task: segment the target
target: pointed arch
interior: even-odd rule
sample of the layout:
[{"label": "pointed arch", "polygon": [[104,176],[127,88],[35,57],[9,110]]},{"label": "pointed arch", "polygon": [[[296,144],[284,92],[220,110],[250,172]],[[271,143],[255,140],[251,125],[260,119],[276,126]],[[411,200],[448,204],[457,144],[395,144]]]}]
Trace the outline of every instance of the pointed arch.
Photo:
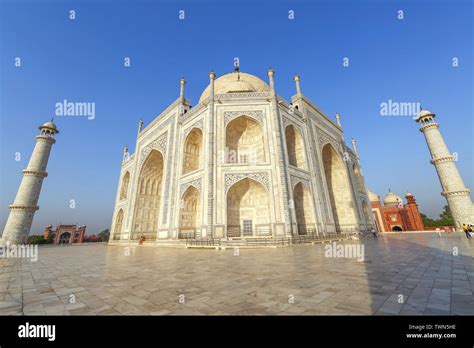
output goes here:
[{"label": "pointed arch", "polygon": [[198,128],[193,128],[189,134],[188,134],[184,143],[184,154],[182,168],[182,173],[186,174],[199,169],[202,167],[202,139],[203,137],[202,130]]},{"label": "pointed arch", "polygon": [[231,186],[227,192],[227,237],[247,237],[270,234],[270,223],[269,194],[265,187],[260,183],[249,178],[244,178]]},{"label": "pointed arch", "polygon": [[226,128],[226,147],[228,151],[225,160],[226,163],[265,163],[265,155],[264,136],[261,124],[252,118],[244,115],[239,117],[238,117],[229,122]]},{"label": "pointed arch", "polygon": [[161,205],[161,191],[164,172],[164,162],[163,155],[158,151],[154,149],[150,151],[144,162],[140,172],[139,181],[140,185],[135,205],[134,224],[132,235],[132,239],[138,239],[142,236],[145,236],[146,240],[155,240],[158,229],[158,216]]},{"label": "pointed arch", "polygon": [[117,214],[114,228],[113,235],[113,239],[116,240],[120,240],[121,232],[122,234],[122,229],[124,214],[123,209],[120,209],[118,213]]},{"label": "pointed arch", "polygon": [[348,179],[347,172],[342,160],[332,145],[328,143],[322,148],[322,155],[324,170],[331,207],[337,231],[342,231],[344,228],[349,227],[353,228],[357,223],[355,212],[353,198]]},{"label": "pointed arch", "polygon": [[183,239],[193,239],[197,237],[197,231],[201,225],[201,196],[199,190],[193,186],[189,186],[184,193],[181,199],[180,210],[180,220],[179,224],[180,228],[178,238]]},{"label": "pointed arch", "polygon": [[296,167],[303,169],[307,169],[306,160],[306,156],[305,154],[303,138],[299,130],[294,126],[290,124],[285,129],[285,133],[286,143],[288,155],[289,164]]},{"label": "pointed arch", "polygon": [[302,235],[316,232],[316,221],[314,211],[313,199],[311,194],[309,188],[305,186],[302,182],[298,182],[295,186],[293,190],[293,195],[295,212],[298,230],[298,234]]},{"label": "pointed arch", "polygon": [[355,178],[357,192],[365,192],[363,179],[362,176],[360,168],[357,164],[353,164],[353,170]]},{"label": "pointed arch", "polygon": [[122,179],[120,195],[119,199],[122,200],[127,198],[129,184],[130,178],[130,173],[127,171],[125,175],[124,175]]}]

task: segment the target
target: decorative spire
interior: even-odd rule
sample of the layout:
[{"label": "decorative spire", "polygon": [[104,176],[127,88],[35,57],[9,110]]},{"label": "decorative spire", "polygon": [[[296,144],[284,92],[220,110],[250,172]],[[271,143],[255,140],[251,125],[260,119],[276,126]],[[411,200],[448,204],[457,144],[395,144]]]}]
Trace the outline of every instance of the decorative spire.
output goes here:
[{"label": "decorative spire", "polygon": [[213,80],[214,80],[216,75],[215,74],[213,69],[212,68],[209,74],[209,78]]},{"label": "decorative spire", "polygon": [[140,133],[142,130],[143,125],[143,121],[140,117],[138,124],[138,132]]},{"label": "decorative spire", "polygon": [[180,81],[180,99],[183,100],[184,100],[184,89],[186,82],[186,81],[183,77]]},{"label": "decorative spire", "polygon": [[293,79],[294,79],[296,86],[296,91],[298,96],[302,95],[301,94],[300,83],[300,78],[298,74],[295,74]]},{"label": "decorative spire", "polygon": [[352,138],[351,141],[353,149],[357,159],[359,159],[359,156],[357,148],[355,139]]},{"label": "decorative spire", "polygon": [[269,81],[270,87],[273,92],[275,91],[274,80],[274,75],[275,73],[271,66],[267,72],[268,78],[269,76]]},{"label": "decorative spire", "polygon": [[341,122],[340,119],[340,115],[339,113],[335,113],[337,114],[335,115],[338,126],[342,128]]}]

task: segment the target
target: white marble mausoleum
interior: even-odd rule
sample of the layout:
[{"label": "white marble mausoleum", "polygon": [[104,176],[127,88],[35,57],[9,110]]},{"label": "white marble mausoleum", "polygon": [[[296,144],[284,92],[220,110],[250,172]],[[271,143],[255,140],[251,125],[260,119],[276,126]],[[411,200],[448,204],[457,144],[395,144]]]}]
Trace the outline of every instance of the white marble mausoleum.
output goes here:
[{"label": "white marble mausoleum", "polygon": [[209,84],[202,94],[197,105],[192,106],[184,94],[185,81],[181,80],[180,96],[149,124],[145,128],[140,120],[134,154],[124,153],[111,229],[111,243],[136,241],[144,237],[145,243],[186,239],[274,238],[345,231],[369,231],[375,226],[354,140],[352,150],[345,143],[339,115],[333,120],[301,93],[299,77],[295,75],[296,93],[289,102],[276,94],[273,69],[268,71],[268,83],[255,76],[237,70],[217,78],[213,71],[209,75]]}]

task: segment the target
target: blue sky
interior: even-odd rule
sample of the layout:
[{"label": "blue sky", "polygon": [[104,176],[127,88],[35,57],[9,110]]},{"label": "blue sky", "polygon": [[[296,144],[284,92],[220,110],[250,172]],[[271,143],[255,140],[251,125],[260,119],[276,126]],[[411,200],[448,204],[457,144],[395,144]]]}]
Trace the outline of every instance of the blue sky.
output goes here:
[{"label": "blue sky", "polygon": [[[357,141],[367,186],[382,196],[390,189],[401,196],[408,190],[414,194],[422,211],[434,217],[439,214],[445,201],[422,134],[411,117],[385,117],[380,115],[380,103],[389,101],[416,102],[437,114],[441,129],[450,150],[459,154],[458,167],[467,186],[473,188],[473,34],[472,1],[227,1],[45,1],[1,0],[0,15],[1,31],[0,156],[0,225],[2,229],[34,144],[37,126],[54,116],[55,104],[63,100],[96,102],[96,116],[93,121],[83,117],[59,117],[55,119],[60,131],[53,149],[31,234],[40,233],[46,224],[67,223],[87,224],[90,235],[110,226],[123,148],[127,144],[133,152],[138,118],[142,117],[146,125],[179,95],[179,78],[186,77],[186,96],[195,106],[208,81],[207,75],[212,67],[218,76],[232,71],[233,57],[239,57],[242,71],[257,75],[266,80],[266,70],[271,66],[275,69],[277,93],[288,100],[295,92],[292,77],[296,71],[300,76],[302,92],[331,117],[340,112],[347,143],[353,136]],[[123,67],[123,57],[131,57],[131,67]],[[71,9],[76,11],[76,20],[70,20],[68,16]],[[397,19],[397,10],[404,10],[404,20]],[[15,67],[15,57],[21,57],[22,67]],[[342,67],[343,57],[349,57],[349,67]],[[452,67],[453,56],[459,59],[459,67]],[[185,10],[185,20],[178,19],[179,10]],[[15,152],[22,153],[22,161],[15,161]],[[75,210],[68,207],[71,199],[76,201]],[[294,10],[295,18],[288,20],[289,10]]]}]

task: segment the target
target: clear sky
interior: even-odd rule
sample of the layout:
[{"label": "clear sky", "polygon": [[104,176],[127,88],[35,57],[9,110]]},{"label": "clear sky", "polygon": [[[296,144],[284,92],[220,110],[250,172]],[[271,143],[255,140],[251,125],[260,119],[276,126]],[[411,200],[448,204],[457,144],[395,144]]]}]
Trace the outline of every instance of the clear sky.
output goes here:
[{"label": "clear sky", "polygon": [[[67,223],[87,224],[90,235],[110,226],[124,144],[134,151],[138,119],[142,117],[146,125],[179,95],[179,78],[187,78],[186,95],[194,106],[208,83],[207,75],[212,67],[218,76],[232,71],[233,57],[239,57],[241,70],[267,79],[266,72],[270,66],[275,69],[277,93],[288,100],[295,92],[292,76],[296,72],[300,75],[302,92],[331,117],[340,112],[347,143],[353,136],[357,141],[366,182],[370,190],[384,196],[389,188],[401,196],[408,190],[414,194],[422,211],[435,218],[447,202],[440,194],[441,188],[424,139],[412,117],[380,116],[380,104],[389,100],[401,102],[416,102],[435,113],[450,151],[459,153],[458,167],[467,186],[473,188],[473,10],[471,0],[429,1],[198,1],[46,1],[0,0],[1,46],[0,142],[1,146],[0,197],[0,227],[2,231],[21,178],[21,170],[26,167],[40,125],[54,116],[56,103],[64,100],[96,103],[96,117],[92,120],[82,117],[57,117],[55,121],[60,131],[52,152],[31,234],[41,233],[46,224]],[[69,20],[69,10],[76,10],[76,20]],[[131,67],[124,67],[124,57],[131,57]],[[349,67],[343,67],[343,57],[349,58]],[[72,210],[68,202],[73,198],[77,206]],[[184,10],[185,20],[179,20],[179,10]],[[15,161],[15,152],[21,152],[21,161]],[[21,67],[15,67],[16,57],[21,58]],[[398,19],[397,10],[403,10],[403,20]],[[459,65],[453,68],[453,57],[457,57]],[[294,10],[294,20],[288,19],[290,10]]]}]

